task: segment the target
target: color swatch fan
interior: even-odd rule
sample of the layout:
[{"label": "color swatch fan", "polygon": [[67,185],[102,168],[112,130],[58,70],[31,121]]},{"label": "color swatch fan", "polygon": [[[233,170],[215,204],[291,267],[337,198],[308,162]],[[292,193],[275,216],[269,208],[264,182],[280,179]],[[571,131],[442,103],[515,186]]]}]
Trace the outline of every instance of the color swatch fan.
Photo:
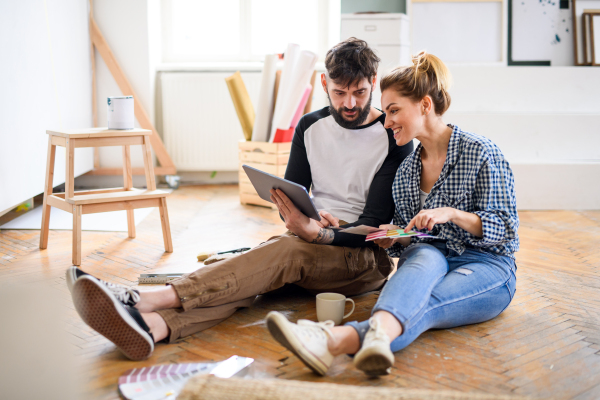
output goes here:
[{"label": "color swatch fan", "polygon": [[416,237],[423,238],[437,238],[431,235],[414,230],[408,232],[404,232],[404,230],[400,229],[389,230],[381,229],[365,225],[360,225],[358,226],[344,229],[340,229],[340,232],[367,236],[365,241],[371,241],[379,239],[388,238]]},{"label": "color swatch fan", "polygon": [[203,374],[211,374],[223,378],[229,378],[243,370],[252,363],[255,359],[245,357],[233,356],[223,362],[201,363],[166,364],[129,370],[119,378],[119,390],[124,399],[137,400],[150,400],[175,399],[188,380],[193,376]]}]

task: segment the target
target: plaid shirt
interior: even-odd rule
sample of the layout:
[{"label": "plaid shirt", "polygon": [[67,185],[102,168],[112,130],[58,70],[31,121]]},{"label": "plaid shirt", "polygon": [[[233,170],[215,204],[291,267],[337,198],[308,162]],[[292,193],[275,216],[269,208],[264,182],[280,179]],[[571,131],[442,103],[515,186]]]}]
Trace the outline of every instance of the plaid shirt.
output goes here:
[{"label": "plaid shirt", "polygon": [[[424,204],[423,209],[449,207],[476,214],[482,219],[483,237],[477,237],[473,235],[451,222],[435,226],[431,233],[446,241],[448,247],[461,255],[467,244],[485,251],[515,258],[513,253],[519,250],[519,240],[517,232],[519,225],[519,220],[516,207],[514,180],[510,166],[497,146],[487,138],[471,133],[463,131],[456,126],[449,125],[453,130],[449,143],[446,160],[439,178],[432,188]],[[420,210],[420,199],[419,194],[422,163],[420,155],[423,145],[419,145],[401,164],[396,175],[392,190],[396,209],[393,221],[396,226],[405,227]],[[398,258],[405,248],[397,243],[388,249],[388,255]],[[411,238],[411,243],[426,242],[433,239]]]}]

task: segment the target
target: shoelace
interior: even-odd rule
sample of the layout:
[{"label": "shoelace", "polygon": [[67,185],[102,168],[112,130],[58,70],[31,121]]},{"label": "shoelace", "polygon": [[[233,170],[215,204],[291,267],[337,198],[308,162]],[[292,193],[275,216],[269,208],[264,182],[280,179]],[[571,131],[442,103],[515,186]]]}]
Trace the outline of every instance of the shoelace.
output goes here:
[{"label": "shoelace", "polygon": [[369,318],[369,324],[370,328],[367,334],[371,343],[376,342],[382,342],[386,344],[390,344],[390,340],[388,336],[380,326],[380,320],[373,318]]},{"label": "shoelace", "polygon": [[316,322],[309,320],[302,319],[297,321],[297,325],[312,328],[317,328],[320,330],[310,330],[311,333],[316,332],[322,331],[328,336],[335,342],[337,342],[331,330],[336,324],[330,320],[322,322]]},{"label": "shoelace", "polygon": [[120,301],[125,304],[129,304],[129,300],[131,299],[134,305],[140,301],[140,296],[138,292],[133,289],[120,285],[100,280],[100,282],[106,286],[115,296]]}]

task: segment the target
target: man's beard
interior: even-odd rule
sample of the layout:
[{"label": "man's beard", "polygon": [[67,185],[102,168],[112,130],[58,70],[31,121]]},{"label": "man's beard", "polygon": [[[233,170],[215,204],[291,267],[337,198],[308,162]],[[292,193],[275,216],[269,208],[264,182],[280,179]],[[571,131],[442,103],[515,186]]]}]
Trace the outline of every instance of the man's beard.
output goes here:
[{"label": "man's beard", "polygon": [[[330,113],[333,117],[337,124],[344,128],[351,129],[355,128],[363,124],[366,120],[370,112],[372,97],[372,93],[371,91],[369,99],[367,103],[364,108],[360,108],[355,106],[353,109],[349,109],[343,106],[338,110],[335,109],[332,104],[329,95],[327,97],[330,104],[329,109]],[[358,111],[358,116],[353,120],[349,121],[344,118],[342,113],[345,111]]]}]

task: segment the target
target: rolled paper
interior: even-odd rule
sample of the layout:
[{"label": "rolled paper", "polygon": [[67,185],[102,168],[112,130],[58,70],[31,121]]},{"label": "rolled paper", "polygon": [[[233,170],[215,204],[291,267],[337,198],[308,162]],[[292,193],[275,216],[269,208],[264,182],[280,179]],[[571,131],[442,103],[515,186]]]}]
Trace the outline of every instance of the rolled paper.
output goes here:
[{"label": "rolled paper", "polygon": [[295,130],[295,128],[290,128],[286,130],[277,129],[273,138],[273,143],[281,143],[290,142],[292,141]]},{"label": "rolled paper", "polygon": [[243,131],[244,136],[247,141],[250,141],[252,137],[252,131],[255,119],[255,113],[248,93],[240,73],[238,70],[237,72],[225,79],[237,114]]},{"label": "rolled paper", "polygon": [[304,94],[297,108],[297,110],[292,120],[290,128],[286,130],[277,129],[273,141],[275,143],[288,142],[292,141],[295,129],[300,119],[304,114],[304,110],[308,100],[312,92],[312,85],[308,84],[305,89]]},{"label": "rolled paper", "polygon": [[252,141],[257,141],[266,142],[269,137],[273,114],[274,97],[274,90],[276,75],[276,67],[278,56],[274,53],[273,55],[266,55],[261,78],[261,82],[254,126],[252,132]]},{"label": "rolled paper", "polygon": [[313,73],[311,77],[310,84],[312,88],[312,89],[307,102],[305,106],[304,113],[305,114],[311,112],[312,103],[315,85],[316,75],[316,69]]},{"label": "rolled paper", "polygon": [[287,47],[284,56],[284,62],[279,87],[277,93],[277,100],[274,111],[269,141],[272,143],[277,126],[276,121],[280,120],[284,107],[287,107],[287,100],[289,96],[289,92],[293,85],[295,64],[300,53],[300,46],[296,44],[290,43]]},{"label": "rolled paper", "polygon": [[279,103],[283,103],[280,114],[276,115],[274,121],[277,129],[287,129],[291,126],[291,122],[297,110],[298,105],[304,95],[305,90],[313,72],[318,57],[315,53],[308,51],[302,51],[298,58],[293,71],[293,75],[291,87],[285,93],[285,98]]},{"label": "rolled paper", "polygon": [[295,128],[297,125],[300,119],[305,113],[305,107],[312,93],[313,87],[311,84],[307,84],[303,95],[302,98],[290,125],[291,128]]},{"label": "rolled paper", "polygon": [[[274,86],[274,90],[273,109],[273,114],[277,103],[277,96],[280,83],[281,79],[281,75],[282,71],[280,70],[279,69],[276,73],[275,83]],[[272,120],[270,123],[270,127],[272,124]]]}]

